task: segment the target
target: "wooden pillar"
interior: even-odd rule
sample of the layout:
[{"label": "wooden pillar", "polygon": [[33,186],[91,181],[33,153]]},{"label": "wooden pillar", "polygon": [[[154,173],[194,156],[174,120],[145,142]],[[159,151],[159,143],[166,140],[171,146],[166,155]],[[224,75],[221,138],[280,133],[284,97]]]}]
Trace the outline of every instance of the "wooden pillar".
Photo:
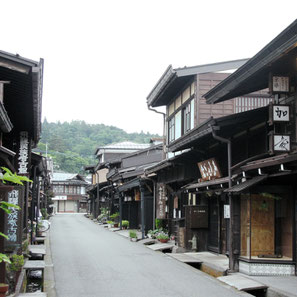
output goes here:
[{"label": "wooden pillar", "polygon": [[145,204],[144,199],[145,199],[144,194],[144,189],[142,185],[140,185],[141,201],[141,225],[142,239],[146,238],[145,237],[145,207],[144,202]]}]

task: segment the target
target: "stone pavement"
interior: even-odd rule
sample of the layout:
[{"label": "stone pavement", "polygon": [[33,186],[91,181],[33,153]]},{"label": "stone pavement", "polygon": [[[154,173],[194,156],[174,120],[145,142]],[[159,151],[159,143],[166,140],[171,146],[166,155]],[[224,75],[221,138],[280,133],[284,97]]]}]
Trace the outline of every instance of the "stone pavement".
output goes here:
[{"label": "stone pavement", "polygon": [[[234,275],[238,275],[239,279],[242,277],[251,279],[268,286],[267,297],[297,297],[297,276],[249,276],[239,273],[233,274]],[[204,262],[208,266],[221,271],[226,271],[228,268],[228,258],[223,255],[217,255],[212,253],[206,252],[201,253],[184,253],[188,257],[192,257],[198,260],[198,259]],[[49,297],[56,297],[55,283],[52,260],[51,259],[50,239],[48,234],[46,243],[47,253],[45,259],[46,264],[45,277],[45,287]],[[129,237],[129,230],[110,230],[119,235],[128,239]],[[137,234],[139,241],[137,245],[142,243],[141,238],[141,232],[137,230]],[[108,230],[101,225],[100,228]]]},{"label": "stone pavement", "polygon": [[[231,275],[238,275],[238,279],[241,279],[242,277],[254,280],[268,287],[267,296],[280,297],[297,297],[297,276],[251,276],[240,273],[234,273]],[[208,252],[188,252],[182,254],[192,257],[197,260],[200,260],[204,265],[201,270],[215,277],[219,277],[225,275],[227,275],[227,271],[229,266],[229,260],[227,256],[223,255],[216,254]],[[122,236],[129,237],[129,230],[122,230],[115,233]],[[139,233],[139,238],[141,238],[141,232],[137,232]],[[171,256],[175,258],[179,258],[173,255]]]}]

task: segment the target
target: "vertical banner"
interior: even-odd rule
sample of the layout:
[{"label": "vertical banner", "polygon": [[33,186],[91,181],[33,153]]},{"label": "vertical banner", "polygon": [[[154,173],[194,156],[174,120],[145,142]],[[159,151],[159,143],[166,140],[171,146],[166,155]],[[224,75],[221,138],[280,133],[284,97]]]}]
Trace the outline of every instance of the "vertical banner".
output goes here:
[{"label": "vertical banner", "polygon": [[165,219],[166,217],[166,204],[167,196],[166,185],[162,184],[157,184],[157,196],[156,203],[156,218],[161,219]]},{"label": "vertical banner", "polygon": [[20,134],[20,138],[18,156],[18,174],[25,175],[29,174],[28,173],[29,157],[29,148],[30,150],[29,143],[28,132],[26,131],[21,131]]},{"label": "vertical banner", "polygon": [[[9,207],[11,213],[5,215],[5,234],[9,237],[5,242],[4,247],[6,251],[12,251],[16,248],[21,246],[22,240],[22,231],[23,227],[22,220],[22,209],[18,210],[12,207]],[[13,191],[8,192],[7,202],[19,206],[21,209],[23,206],[24,191],[22,186],[15,186]]]}]

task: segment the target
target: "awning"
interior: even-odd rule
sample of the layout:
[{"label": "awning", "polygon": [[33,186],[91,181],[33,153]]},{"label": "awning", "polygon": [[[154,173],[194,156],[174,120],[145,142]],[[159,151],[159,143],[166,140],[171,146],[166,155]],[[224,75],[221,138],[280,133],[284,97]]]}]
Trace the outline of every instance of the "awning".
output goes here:
[{"label": "awning", "polygon": [[205,187],[217,185],[224,184],[229,182],[229,177],[225,177],[223,178],[207,181],[201,182],[187,185],[182,188],[188,190]]},{"label": "awning", "polygon": [[235,193],[237,194],[242,192],[255,185],[259,183],[269,177],[267,176],[269,175],[261,175],[256,177],[255,177],[244,182],[236,185],[232,187],[225,190],[224,192]]},{"label": "awning", "polygon": [[137,179],[134,179],[118,187],[118,191],[121,192],[125,191],[132,188],[139,187],[140,185],[140,178],[135,178]]}]

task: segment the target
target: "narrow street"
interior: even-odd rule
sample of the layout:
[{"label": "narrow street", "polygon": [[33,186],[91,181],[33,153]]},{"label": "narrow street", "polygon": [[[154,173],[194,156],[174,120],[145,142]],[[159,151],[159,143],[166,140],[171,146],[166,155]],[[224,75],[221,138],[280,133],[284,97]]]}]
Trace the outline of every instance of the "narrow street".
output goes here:
[{"label": "narrow street", "polygon": [[94,297],[98,296],[107,297],[119,296],[124,297],[173,297],[216,296],[225,297],[239,296],[244,294],[223,285],[215,279],[191,267],[176,261],[161,253],[152,251],[141,244],[131,242],[126,238],[104,229],[80,214],[59,214],[52,218],[52,224],[50,232],[51,248],[56,287],[58,297]]}]

